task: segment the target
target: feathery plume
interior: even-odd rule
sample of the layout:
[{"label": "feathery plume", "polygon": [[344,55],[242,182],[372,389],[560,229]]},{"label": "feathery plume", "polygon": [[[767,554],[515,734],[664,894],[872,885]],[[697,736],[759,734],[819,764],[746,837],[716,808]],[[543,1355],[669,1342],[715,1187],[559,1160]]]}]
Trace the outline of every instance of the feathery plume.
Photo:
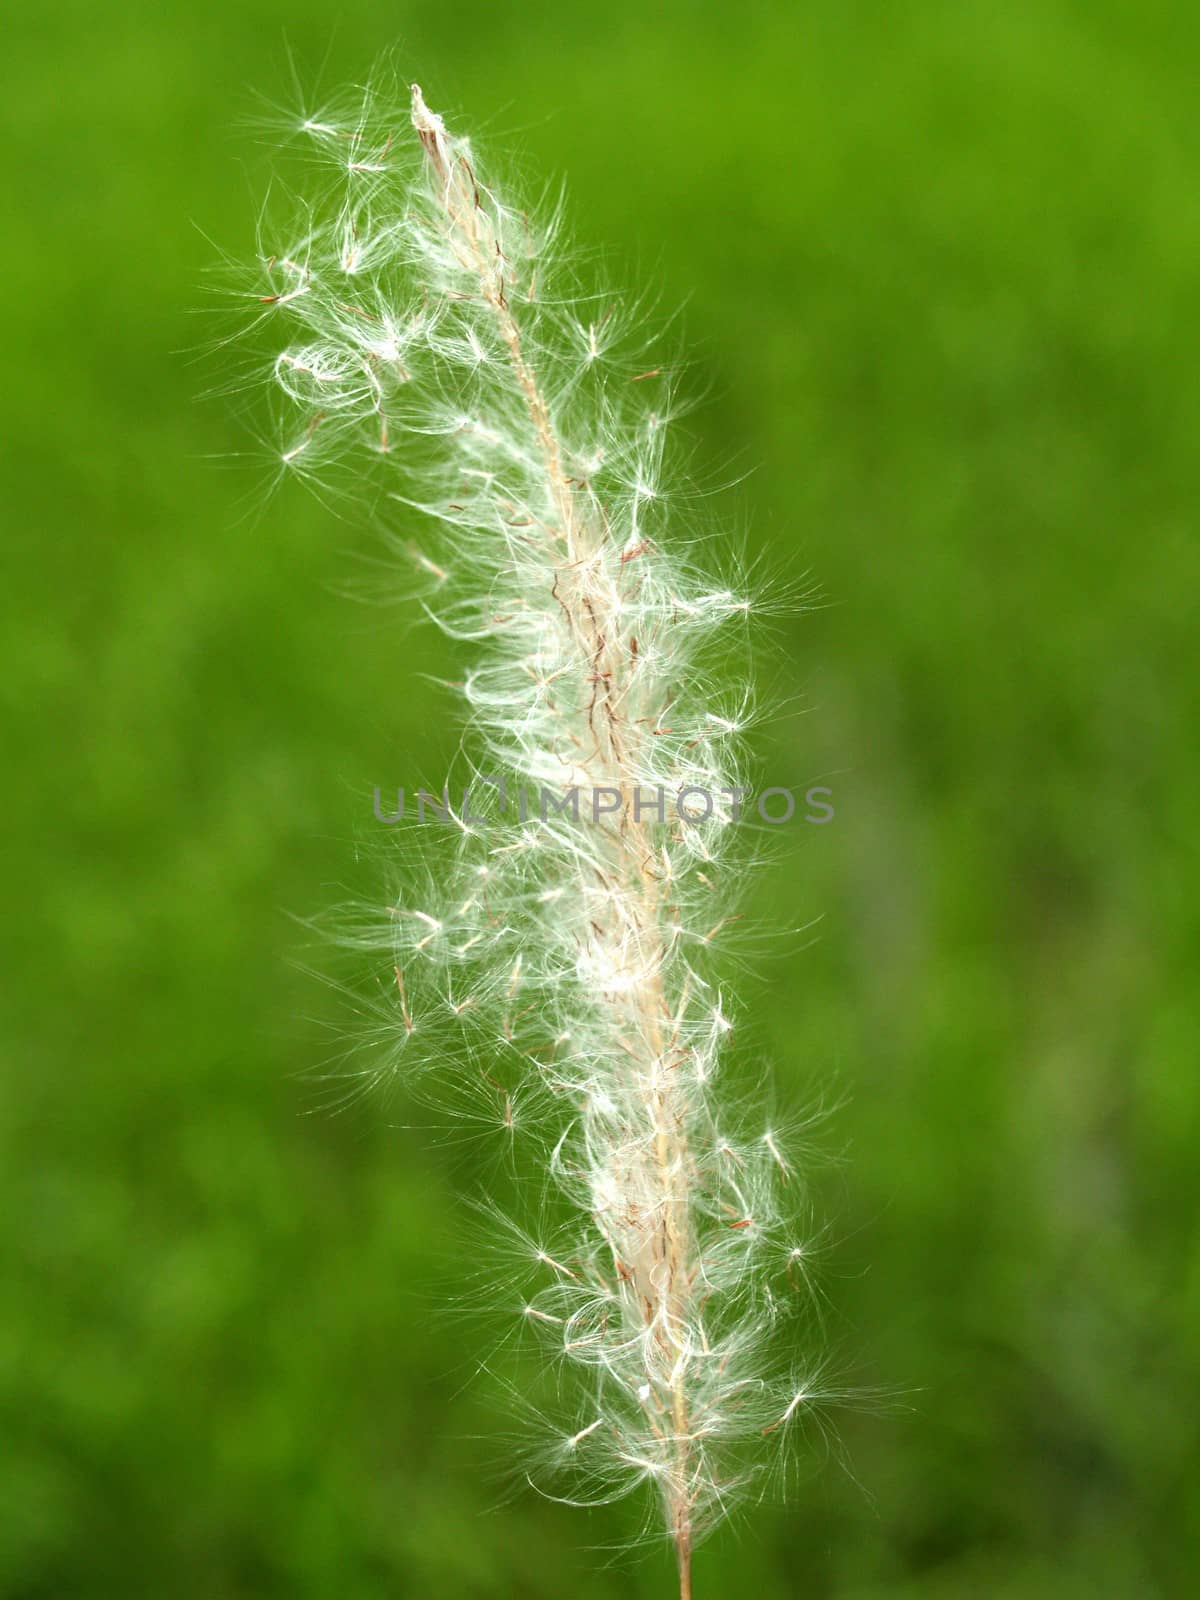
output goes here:
[{"label": "feathery plume", "polygon": [[[737,758],[750,692],[724,683],[722,667],[752,607],[744,596],[699,576],[685,552],[662,541],[663,453],[670,406],[667,378],[626,358],[629,315],[619,303],[572,296],[555,279],[557,214],[540,221],[503,201],[481,175],[467,140],[451,133],[413,85],[408,120],[371,92],[348,119],[322,112],[302,127],[337,178],[333,199],[308,211],[288,250],[264,254],[263,312],[289,331],[273,379],[294,410],[279,466],[318,479],[333,463],[382,488],[435,535],[435,547],[417,555],[428,610],[451,636],[476,647],[462,686],[478,779],[508,802],[520,790],[521,820],[486,823],[438,797],[458,839],[453,880],[435,900],[400,899],[378,941],[392,992],[391,1057],[448,1072],[508,1130],[531,1118],[544,1132],[538,1181],[561,1223],[546,1237],[513,1224],[507,1237],[531,1277],[517,1315],[543,1348],[566,1412],[530,1466],[531,1482],[573,1481],[559,1496],[586,1505],[649,1484],[660,1503],[688,1600],[694,1544],[769,1467],[769,1453],[819,1398],[819,1372],[771,1355],[776,1324],[797,1310],[809,1255],[788,1214],[796,1177],[782,1134],[720,1104],[717,1065],[733,1025],[715,966],[733,915],[726,865],[743,795]],[[462,1029],[461,1047],[446,1048],[444,1024]]]}]

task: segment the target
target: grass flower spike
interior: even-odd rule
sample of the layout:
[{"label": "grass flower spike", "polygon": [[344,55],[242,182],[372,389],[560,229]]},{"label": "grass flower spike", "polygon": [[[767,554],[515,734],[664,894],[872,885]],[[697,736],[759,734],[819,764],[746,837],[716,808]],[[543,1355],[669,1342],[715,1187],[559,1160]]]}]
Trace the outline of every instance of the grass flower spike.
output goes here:
[{"label": "grass flower spike", "polygon": [[804,1309],[807,1249],[792,1220],[799,1187],[782,1132],[724,1096],[719,1062],[733,1025],[719,970],[734,905],[727,859],[737,842],[743,792],[737,747],[751,699],[734,672],[751,602],[696,572],[687,541],[671,546],[662,474],[670,404],[668,377],[628,355],[634,314],[609,299],[579,295],[556,250],[557,208],[541,221],[497,196],[464,139],[451,133],[414,85],[408,115],[374,91],[346,117],[313,114],[302,126],[336,180],[283,250],[265,250],[262,312],[287,333],[272,370],[290,415],[281,464],[319,480],[331,469],[370,489],[426,541],[412,578],[440,627],[472,648],[462,685],[476,788],[505,800],[504,818],[446,804],[456,838],[453,867],[426,896],[408,884],[377,928],[359,935],[390,987],[388,1064],[443,1077],[508,1134],[529,1129],[519,1172],[534,1212],[508,1229],[527,1277],[513,1314],[538,1348],[556,1418],[530,1453],[528,1476],[548,1493],[587,1505],[648,1484],[675,1548],[686,1600],[696,1540],[762,1479],[817,1396],[813,1368],[782,1329]]}]

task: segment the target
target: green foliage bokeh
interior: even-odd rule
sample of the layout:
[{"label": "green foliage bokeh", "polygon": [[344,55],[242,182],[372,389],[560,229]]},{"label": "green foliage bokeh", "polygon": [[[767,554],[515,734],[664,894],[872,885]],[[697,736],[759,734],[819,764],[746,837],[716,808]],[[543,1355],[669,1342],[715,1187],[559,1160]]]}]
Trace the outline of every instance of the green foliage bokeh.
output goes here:
[{"label": "green foliage bokeh", "polygon": [[814,1174],[813,1204],[828,1221],[828,1340],[849,1379],[895,1392],[895,1406],[837,1413],[795,1467],[788,1505],[757,1508],[698,1556],[699,1596],[1173,1600],[1199,1583],[1200,1111],[1194,1000],[1200,944],[1195,643],[1200,410],[1200,21],[1183,0],[805,0],[798,4],[342,5],[80,3],[28,7],[8,21],[1,77],[8,171],[1,199],[6,523],[0,668],[6,762],[0,1208],[0,1595],[25,1600],[82,1597],[596,1597],[670,1593],[668,1555],[612,1559],[637,1508],[582,1515],[496,1486],[505,1428],[471,1375],[480,1329],[428,1309],[461,1232],[471,1158],[428,1139],[403,1098],[329,1115],[312,1089],[332,1000],[294,961],[300,915],[371,881],[355,854],[371,784],[435,774],[454,746],[445,700],[425,675],[445,651],[400,610],[356,609],[337,594],[370,540],[293,484],[266,501],[228,408],[200,402],[214,244],[249,257],[268,161],[253,119],[290,94],[289,50],[305,82],[340,85],[388,47],[483,146],[569,184],[574,234],[630,284],[650,273],[668,304],[683,300],[702,404],[690,422],[701,459],[749,476],[715,506],[774,567],[813,572],[829,604],[779,626],[763,674],[791,707],[762,729],[756,754],[776,782],[834,788],[834,824],[794,829],[749,909],[782,935],[747,985],[755,1043],[788,1099],[842,1099],[825,1138],[845,1159]]}]

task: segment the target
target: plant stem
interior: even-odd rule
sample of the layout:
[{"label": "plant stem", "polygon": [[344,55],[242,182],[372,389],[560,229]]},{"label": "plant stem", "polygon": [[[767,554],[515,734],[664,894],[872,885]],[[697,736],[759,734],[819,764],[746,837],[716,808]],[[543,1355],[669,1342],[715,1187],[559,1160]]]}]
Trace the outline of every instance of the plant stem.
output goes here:
[{"label": "plant stem", "polygon": [[[598,939],[633,978],[613,1007],[630,1013],[648,1047],[649,1060],[637,1062],[637,1079],[654,1142],[652,1191],[662,1218],[661,1235],[641,1239],[637,1224],[617,1219],[635,1245],[634,1259],[624,1261],[607,1225],[618,1282],[630,1284],[629,1301],[639,1306],[647,1331],[647,1378],[668,1392],[675,1447],[674,1475],[662,1488],[678,1555],[681,1600],[691,1600],[692,1497],[688,1482],[691,1460],[686,1364],[680,1357],[685,1341],[692,1274],[692,1236],[685,1096],[670,1060],[672,1019],[663,984],[665,887],[656,850],[638,813],[636,765],[628,745],[637,738],[624,699],[631,648],[621,624],[621,598],[602,560],[605,528],[583,478],[568,472],[565,453],[510,303],[504,252],[465,155],[454,147],[413,86],[413,122],[436,179],[454,254],[479,280],[481,298],[495,319],[540,450],[548,498],[557,525],[546,530],[561,544],[552,559],[552,591],[579,646],[590,692],[586,715],[599,766],[622,796],[620,816],[602,876],[609,902],[604,917],[591,923]],[[650,1358],[650,1330],[658,1352]]]}]

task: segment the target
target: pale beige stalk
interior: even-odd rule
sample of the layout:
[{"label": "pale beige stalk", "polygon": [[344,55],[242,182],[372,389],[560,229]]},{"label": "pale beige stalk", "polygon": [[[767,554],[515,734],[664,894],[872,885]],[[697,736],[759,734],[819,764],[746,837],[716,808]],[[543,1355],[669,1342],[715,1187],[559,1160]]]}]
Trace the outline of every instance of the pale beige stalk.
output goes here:
[{"label": "pale beige stalk", "polygon": [[689,1196],[692,1171],[686,1135],[686,1099],[678,1068],[677,1030],[664,986],[664,955],[676,938],[665,853],[657,851],[634,803],[638,790],[634,753],[653,725],[653,708],[629,705],[628,669],[639,648],[623,623],[605,520],[582,471],[569,466],[544,393],[528,356],[510,300],[504,249],[467,157],[450,139],[414,84],[411,120],[427,156],[445,219],[447,241],[460,264],[478,280],[480,297],[494,317],[529,415],[543,464],[549,519],[544,530],[552,542],[546,581],[580,649],[580,711],[593,747],[572,731],[579,763],[623,797],[609,828],[596,912],[583,934],[614,983],[604,994],[612,1009],[614,1041],[630,1058],[629,1070],[651,1136],[626,1157],[627,1169],[614,1176],[615,1203],[597,1208],[597,1220],[611,1247],[619,1292],[633,1318],[640,1318],[647,1331],[647,1417],[675,1447],[675,1467],[663,1489],[678,1559],[681,1600],[691,1600],[692,1510],[687,1326],[696,1273]]}]

